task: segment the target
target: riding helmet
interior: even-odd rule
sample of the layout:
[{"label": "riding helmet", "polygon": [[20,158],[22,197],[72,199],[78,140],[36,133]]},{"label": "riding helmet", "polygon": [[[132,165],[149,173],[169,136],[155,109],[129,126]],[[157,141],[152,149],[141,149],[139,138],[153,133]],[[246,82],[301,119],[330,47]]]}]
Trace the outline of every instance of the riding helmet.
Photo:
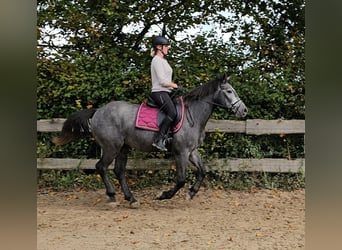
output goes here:
[{"label": "riding helmet", "polygon": [[155,36],[154,38],[153,36],[152,43],[152,47],[154,47],[158,45],[170,45],[169,40],[162,36]]}]

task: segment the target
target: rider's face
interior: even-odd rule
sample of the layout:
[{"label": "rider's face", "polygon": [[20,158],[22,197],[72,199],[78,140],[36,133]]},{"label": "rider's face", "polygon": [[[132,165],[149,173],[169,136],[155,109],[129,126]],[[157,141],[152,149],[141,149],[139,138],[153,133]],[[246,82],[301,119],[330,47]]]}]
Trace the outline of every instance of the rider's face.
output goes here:
[{"label": "rider's face", "polygon": [[161,45],[159,46],[160,52],[161,50],[163,54],[166,55],[167,54],[169,49],[169,45]]}]

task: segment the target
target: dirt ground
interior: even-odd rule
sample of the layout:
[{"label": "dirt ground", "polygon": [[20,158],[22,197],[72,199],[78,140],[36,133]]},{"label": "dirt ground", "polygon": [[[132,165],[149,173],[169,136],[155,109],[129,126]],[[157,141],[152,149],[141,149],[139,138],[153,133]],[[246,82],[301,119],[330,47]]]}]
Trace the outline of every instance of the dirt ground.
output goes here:
[{"label": "dirt ground", "polygon": [[136,209],[130,208],[128,203],[123,200],[122,192],[117,192],[118,205],[114,206],[107,202],[104,190],[94,191],[52,192],[40,189],[37,193],[37,250],[65,250],[146,249],[244,249],[248,250],[259,249],[265,250],[270,249],[304,249],[305,236],[304,232],[305,224],[305,190],[299,190],[289,192],[274,190],[256,190],[251,192],[229,191],[202,188],[192,201],[186,200],[186,190],[182,189],[172,200],[158,201],[153,199],[162,191],[155,189],[147,189],[133,192],[140,203],[140,207]]}]

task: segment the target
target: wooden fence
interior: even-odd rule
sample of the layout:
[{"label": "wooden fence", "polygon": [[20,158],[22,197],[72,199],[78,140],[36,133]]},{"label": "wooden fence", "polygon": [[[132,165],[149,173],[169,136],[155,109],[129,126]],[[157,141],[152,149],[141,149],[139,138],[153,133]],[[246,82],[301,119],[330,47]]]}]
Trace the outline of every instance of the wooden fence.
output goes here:
[{"label": "wooden fence", "polygon": [[[218,120],[210,119],[207,124],[205,131],[208,133],[218,131],[228,133],[244,133],[250,135],[277,134],[305,134],[305,120],[265,120],[255,119],[243,121],[223,120]],[[216,159],[204,163],[209,171],[221,171],[225,170],[232,171],[250,171],[273,172],[305,172],[305,159],[294,159],[296,160],[282,159],[265,158],[263,159]],[[55,158],[37,158],[37,169],[94,169],[97,159],[71,159],[63,158],[59,159]],[[129,159],[127,165],[127,169],[166,169],[175,167],[173,160],[157,159],[151,159],[143,160]],[[57,118],[59,119],[37,120],[37,132],[56,132],[61,131],[65,119]]]}]

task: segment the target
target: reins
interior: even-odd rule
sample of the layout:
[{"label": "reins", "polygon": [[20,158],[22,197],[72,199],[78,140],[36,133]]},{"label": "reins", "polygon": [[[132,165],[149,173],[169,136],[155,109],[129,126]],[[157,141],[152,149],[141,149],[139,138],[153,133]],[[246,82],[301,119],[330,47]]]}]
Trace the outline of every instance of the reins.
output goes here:
[{"label": "reins", "polygon": [[[170,96],[172,100],[174,98],[176,94],[181,93],[185,99],[189,92],[190,91],[180,86],[175,90],[174,90]],[[199,95],[197,101],[203,102],[217,106],[223,108],[227,108],[226,106],[219,103],[208,100],[205,100],[206,98],[201,99],[201,98]],[[239,97],[234,103],[232,103],[230,108],[229,109],[234,111],[235,113],[234,108],[237,112],[239,106],[240,106],[242,101]],[[190,106],[187,107],[186,111],[188,114],[189,115],[185,117],[187,117],[191,127],[193,127],[194,123],[194,122],[190,108]],[[215,94],[213,98],[214,100],[215,98]],[[238,106],[236,105],[239,104]]]},{"label": "reins", "polygon": [[[211,104],[215,106],[222,107],[222,108],[226,108],[227,107],[223,105],[215,102],[202,100],[199,100],[199,101]],[[241,99],[238,99],[238,100],[234,102],[230,108],[231,109],[233,109],[237,103],[241,102]]]},{"label": "reins", "polygon": [[[207,98],[200,99],[200,97],[198,97],[197,101],[203,102],[217,106],[223,108],[227,108],[226,106],[219,103],[208,100],[204,100]],[[236,112],[241,104],[242,100],[239,98],[233,103],[232,103],[230,108],[229,109],[234,111],[235,112],[234,110],[235,108]],[[189,117],[187,116],[189,118],[188,120],[190,124],[191,127],[193,127],[194,123],[192,115],[190,108],[188,105],[187,112],[189,115]],[[184,92],[184,88],[179,89],[183,92]],[[187,93],[182,96],[186,97]],[[236,106],[238,103],[239,105],[236,108]],[[215,96],[212,98],[215,99]],[[179,92],[177,91],[176,91],[174,92]]]}]

